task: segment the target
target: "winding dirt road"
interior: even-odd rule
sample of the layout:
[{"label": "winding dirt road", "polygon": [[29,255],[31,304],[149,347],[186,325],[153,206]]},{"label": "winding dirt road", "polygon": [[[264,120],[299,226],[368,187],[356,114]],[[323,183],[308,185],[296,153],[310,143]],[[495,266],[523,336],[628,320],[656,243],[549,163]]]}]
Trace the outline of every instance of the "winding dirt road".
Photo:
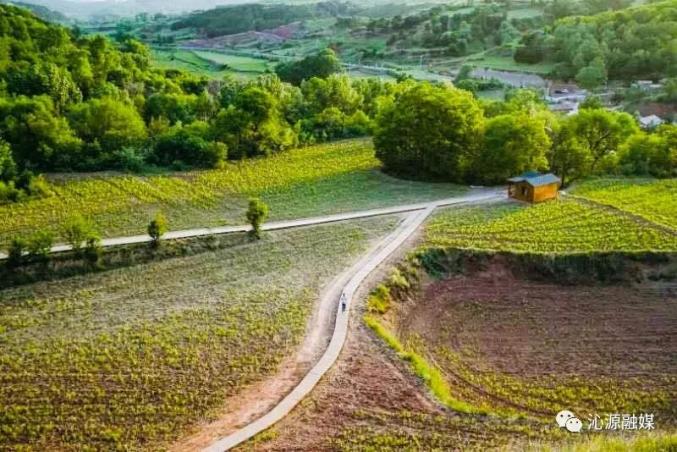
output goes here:
[{"label": "winding dirt road", "polygon": [[[227,450],[238,445],[270,427],[282,419],[303,399],[307,396],[338,358],[347,336],[350,307],[355,293],[364,279],[401,246],[423,223],[435,209],[439,207],[497,201],[506,197],[501,190],[478,190],[468,195],[426,203],[301,220],[268,224],[268,230],[309,225],[372,216],[404,213],[402,221],[394,231],[374,245],[361,259],[340,275],[324,290],[304,341],[297,354],[283,362],[278,373],[246,389],[232,399],[228,405],[235,407],[232,411],[226,412],[215,421],[201,427],[197,433],[174,444],[170,450],[176,451],[197,450],[216,452]],[[342,293],[346,295],[347,304],[345,312],[338,302]]]}]

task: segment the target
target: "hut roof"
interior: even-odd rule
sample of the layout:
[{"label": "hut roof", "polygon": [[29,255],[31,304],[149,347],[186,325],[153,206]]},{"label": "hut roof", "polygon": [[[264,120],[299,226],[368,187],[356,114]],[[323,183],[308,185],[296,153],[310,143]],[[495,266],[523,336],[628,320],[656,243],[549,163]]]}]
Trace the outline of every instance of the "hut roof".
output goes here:
[{"label": "hut roof", "polygon": [[559,183],[562,181],[558,177],[551,173],[543,174],[535,173],[531,172],[527,172],[520,176],[508,179],[509,182],[516,183],[521,182],[525,182],[534,187],[552,184],[553,183]]}]

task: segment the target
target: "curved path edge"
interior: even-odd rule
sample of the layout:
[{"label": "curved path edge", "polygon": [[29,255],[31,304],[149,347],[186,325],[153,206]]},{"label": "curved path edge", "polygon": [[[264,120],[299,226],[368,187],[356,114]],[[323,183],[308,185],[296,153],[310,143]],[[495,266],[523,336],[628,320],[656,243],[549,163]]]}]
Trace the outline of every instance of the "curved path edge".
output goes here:
[{"label": "curved path edge", "polygon": [[331,368],[337,359],[343,347],[348,332],[350,308],[353,302],[354,294],[366,277],[382,263],[410,237],[436,208],[445,206],[495,200],[500,198],[496,191],[483,194],[464,196],[441,201],[422,204],[416,209],[409,209],[413,213],[405,219],[399,229],[399,233],[389,238],[388,243],[372,256],[352,275],[343,289],[347,302],[346,310],[342,313],[341,306],[337,306],[336,319],[332,336],[329,345],[319,360],[292,391],[286,396],[271,410],[265,415],[203,449],[204,452],[221,452],[232,448],[252,438],[275,424],[282,419],[313,390],[327,371]]}]

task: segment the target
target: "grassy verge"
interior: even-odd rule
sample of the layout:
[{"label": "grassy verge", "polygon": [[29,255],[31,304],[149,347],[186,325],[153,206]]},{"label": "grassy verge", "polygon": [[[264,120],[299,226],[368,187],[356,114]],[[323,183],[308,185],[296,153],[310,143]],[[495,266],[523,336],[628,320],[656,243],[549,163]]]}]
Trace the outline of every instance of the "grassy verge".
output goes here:
[{"label": "grassy verge", "polygon": [[485,410],[477,408],[453,397],[451,391],[450,387],[439,370],[429,363],[424,357],[413,351],[407,350],[401,343],[397,337],[393,334],[375,317],[370,315],[365,315],[364,320],[367,325],[397,353],[400,358],[408,362],[413,372],[424,381],[434,396],[444,405],[458,412],[469,414],[488,414]]},{"label": "grassy verge", "polygon": [[394,218],[377,218],[267,234],[264,240],[190,256],[163,260],[55,282],[42,282],[0,292],[0,449],[45,450],[118,450],[159,449],[194,422],[211,418],[238,389],[274,371],[282,359],[294,349],[305,331],[307,318],[320,287],[367,247],[368,242],[394,228]]},{"label": "grassy verge", "polygon": [[164,212],[172,229],[243,223],[249,197],[260,197],[270,205],[272,220],[336,213],[444,198],[461,193],[465,189],[451,184],[434,184],[397,180],[381,173],[370,140],[351,140],[297,149],[268,158],[228,164],[225,169],[150,176],[116,175],[88,175],[80,177],[52,177],[51,196],[21,203],[0,205],[0,244],[7,243],[11,237],[32,232],[38,229],[47,229],[59,234],[61,224],[76,212],[91,219],[105,237],[143,233],[150,218],[158,211]]}]

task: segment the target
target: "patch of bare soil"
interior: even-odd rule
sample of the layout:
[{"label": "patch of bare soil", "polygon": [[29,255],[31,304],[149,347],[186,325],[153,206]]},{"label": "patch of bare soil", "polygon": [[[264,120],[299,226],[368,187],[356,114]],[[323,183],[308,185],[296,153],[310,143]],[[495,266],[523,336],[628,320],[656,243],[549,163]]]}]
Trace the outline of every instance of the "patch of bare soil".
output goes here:
[{"label": "patch of bare soil", "polygon": [[654,377],[658,374],[677,375],[677,298],[664,295],[648,286],[566,286],[515,279],[508,272],[495,269],[483,274],[454,277],[427,285],[423,296],[424,302],[412,309],[401,323],[404,336],[415,332],[428,344],[440,344],[476,352],[481,364],[503,373],[526,376],[556,373],[586,376],[623,378],[634,377]]},{"label": "patch of bare soil", "polygon": [[588,413],[611,413],[654,412],[661,416],[663,426],[677,424],[677,301],[673,287],[651,282],[617,285],[563,285],[519,279],[499,260],[492,263],[488,268],[423,284],[417,299],[400,305],[396,322],[400,339],[409,344],[441,370],[456,396],[475,405],[495,409],[506,409],[545,418],[565,408]]}]

